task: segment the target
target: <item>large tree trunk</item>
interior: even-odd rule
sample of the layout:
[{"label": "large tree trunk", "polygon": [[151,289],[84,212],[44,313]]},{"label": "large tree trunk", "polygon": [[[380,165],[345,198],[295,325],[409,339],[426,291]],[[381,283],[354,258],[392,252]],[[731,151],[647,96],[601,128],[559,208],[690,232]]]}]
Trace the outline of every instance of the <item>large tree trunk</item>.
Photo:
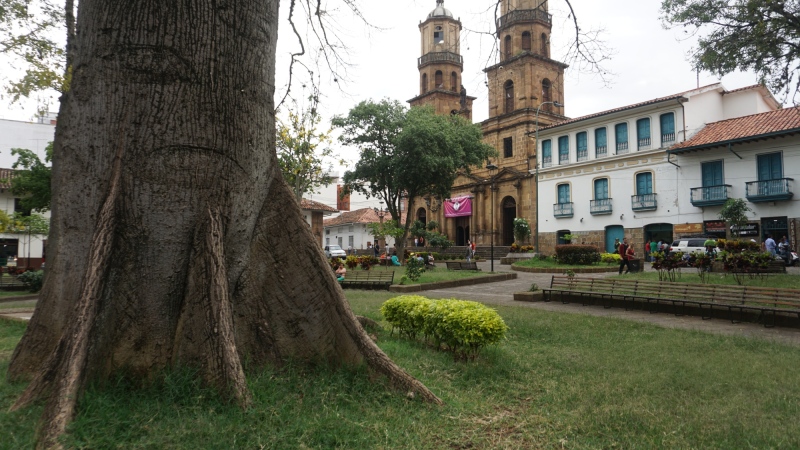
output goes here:
[{"label": "large tree trunk", "polygon": [[47,398],[40,446],[52,446],[75,414],[75,404],[88,380],[101,379],[121,369],[145,377],[169,366],[197,366],[208,382],[244,407],[250,402],[241,361],[248,360],[248,369],[288,358],[335,364],[366,363],[399,385],[433,402],[439,401],[429,390],[394,365],[367,336],[355,318],[281,175],[276,161],[273,105],[275,46],[278,22],[278,0],[178,0],[80,1],[70,90],[62,97],[53,163],[53,209],[47,277],[33,318],[8,367],[10,380],[33,379],[16,407],[41,397]]}]

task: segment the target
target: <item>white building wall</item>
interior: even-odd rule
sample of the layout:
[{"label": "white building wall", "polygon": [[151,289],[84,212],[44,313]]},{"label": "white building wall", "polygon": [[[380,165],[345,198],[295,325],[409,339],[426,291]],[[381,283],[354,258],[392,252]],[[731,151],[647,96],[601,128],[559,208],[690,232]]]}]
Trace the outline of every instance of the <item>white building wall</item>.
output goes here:
[{"label": "white building wall", "polygon": [[[724,184],[731,185],[730,197],[746,199],[746,183],[758,180],[756,158],[758,154],[781,152],[783,161],[784,177],[793,178],[792,189],[796,191],[800,183],[800,137],[793,137],[736,145],[732,148],[742,159],[735,155],[726,148],[720,148],[677,155],[672,157],[680,166],[680,187],[679,198],[681,211],[678,223],[697,223],[707,220],[716,220],[722,206],[695,207],[691,203],[691,189],[702,186],[701,163],[706,162],[723,160],[723,168]],[[800,193],[796,193],[790,201],[746,203],[753,210],[752,221],[765,217],[786,216],[792,218],[800,217]]]},{"label": "white building wall", "polygon": [[[375,239],[368,229],[366,224],[345,224],[325,227],[323,235],[323,246],[336,244],[341,245],[343,249],[348,250],[352,238],[352,249],[357,250],[362,250],[367,249],[367,243],[373,243]],[[390,237],[385,238],[387,246],[391,248],[394,244],[394,239]]]},{"label": "white building wall", "polygon": [[0,167],[6,168],[10,168],[17,159],[11,155],[10,149],[15,148],[24,148],[36,152],[40,159],[44,161],[45,155],[45,149],[50,141],[54,140],[55,125],[34,123],[0,119]]}]

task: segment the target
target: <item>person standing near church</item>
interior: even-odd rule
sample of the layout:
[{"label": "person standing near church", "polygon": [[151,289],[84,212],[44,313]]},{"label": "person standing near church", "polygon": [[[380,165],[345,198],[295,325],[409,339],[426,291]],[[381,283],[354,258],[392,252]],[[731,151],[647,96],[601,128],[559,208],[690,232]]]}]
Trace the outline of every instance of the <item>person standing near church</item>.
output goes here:
[{"label": "person standing near church", "polygon": [[629,254],[628,250],[629,248],[628,239],[623,237],[623,242],[619,245],[618,249],[618,253],[621,257],[619,269],[620,276],[623,272],[623,267],[627,268],[626,269],[625,274],[629,273],[630,269]]}]

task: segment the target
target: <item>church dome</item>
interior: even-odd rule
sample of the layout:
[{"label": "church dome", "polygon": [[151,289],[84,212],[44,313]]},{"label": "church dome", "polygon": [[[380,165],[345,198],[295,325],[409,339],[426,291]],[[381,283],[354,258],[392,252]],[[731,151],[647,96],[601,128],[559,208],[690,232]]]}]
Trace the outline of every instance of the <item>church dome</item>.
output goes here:
[{"label": "church dome", "polygon": [[435,9],[430,13],[429,12],[428,18],[439,17],[443,17],[454,18],[453,14],[447,9],[443,6],[444,0],[437,0],[437,5]]}]

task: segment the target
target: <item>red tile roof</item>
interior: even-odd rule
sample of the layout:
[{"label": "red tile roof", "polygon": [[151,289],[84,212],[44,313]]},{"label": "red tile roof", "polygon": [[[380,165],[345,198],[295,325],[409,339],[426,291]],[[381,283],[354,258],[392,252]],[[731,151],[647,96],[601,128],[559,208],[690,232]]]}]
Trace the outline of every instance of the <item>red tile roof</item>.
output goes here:
[{"label": "red tile roof", "polygon": [[627,110],[639,107],[663,102],[667,101],[680,99],[690,92],[698,91],[714,87],[721,87],[720,83],[713,84],[693,89],[668,96],[654,99],[630,105],[620,107],[588,115],[570,119],[540,128],[540,131],[561,126],[568,124],[585,120]]},{"label": "red tile roof", "polygon": [[6,189],[10,189],[11,185],[11,180],[14,176],[16,170],[5,168],[0,168],[0,189],[4,190]]},{"label": "red tile roof", "polygon": [[336,209],[322,203],[307,199],[303,198],[301,201],[301,209],[304,210],[318,211],[327,212],[337,212]]},{"label": "red tile roof", "polygon": [[[365,224],[370,223],[379,222],[380,220],[377,213],[372,208],[362,208],[354,211],[344,212],[339,216],[334,218],[328,219],[323,222],[323,226],[333,226],[345,224],[354,224],[361,223]],[[388,212],[386,218],[388,217]]]},{"label": "red tile roof", "polygon": [[709,123],[691,138],[675,145],[668,150],[672,153],[678,150],[685,151],[719,146],[732,141],[746,141],[779,134],[787,134],[800,133],[800,107],[792,107],[779,110]]}]

